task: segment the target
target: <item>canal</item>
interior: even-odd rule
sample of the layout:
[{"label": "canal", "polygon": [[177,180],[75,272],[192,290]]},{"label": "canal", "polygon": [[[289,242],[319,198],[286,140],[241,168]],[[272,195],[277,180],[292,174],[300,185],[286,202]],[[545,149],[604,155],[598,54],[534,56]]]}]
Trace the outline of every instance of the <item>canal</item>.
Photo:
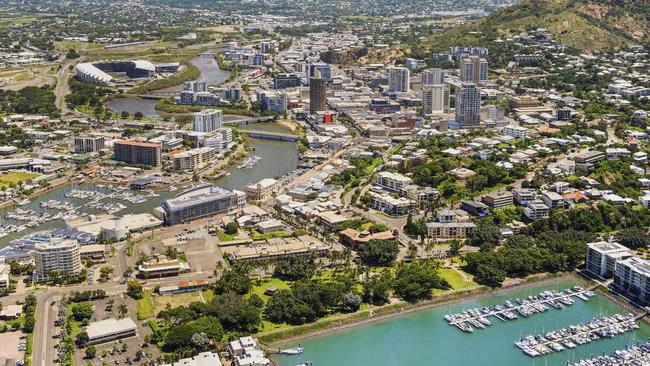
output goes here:
[{"label": "canal", "polygon": [[[597,317],[626,312],[621,306],[598,294],[587,302],[576,298],[575,304],[562,310],[551,309],[547,312],[505,323],[494,318],[493,325],[469,334],[449,325],[443,318],[445,314],[458,312],[471,308],[502,303],[506,301],[538,294],[543,290],[554,289],[562,290],[576,285],[571,281],[563,281],[555,284],[514,291],[506,294],[434,308],[303,340],[299,342],[305,350],[300,356],[277,356],[273,359],[281,366],[293,366],[306,361],[312,361],[314,366],[333,366],[344,365],[367,366],[410,366],[433,365],[440,366],[479,365],[520,366],[560,366],[588,357],[611,353],[615,350],[647,340],[650,335],[650,327],[642,321],[640,329],[613,338],[600,340],[565,351],[535,358],[528,357],[512,343],[525,336],[539,334],[566,327]],[[298,346],[296,342],[280,347],[284,348]]]}]

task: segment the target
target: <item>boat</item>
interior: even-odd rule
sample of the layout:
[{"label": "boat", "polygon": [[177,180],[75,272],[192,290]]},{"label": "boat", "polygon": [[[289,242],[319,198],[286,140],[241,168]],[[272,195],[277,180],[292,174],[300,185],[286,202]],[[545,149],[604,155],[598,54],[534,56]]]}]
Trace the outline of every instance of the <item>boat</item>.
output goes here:
[{"label": "boat", "polygon": [[29,199],[25,199],[23,200],[19,200],[21,201],[15,200],[16,204],[16,205],[20,206],[24,206],[30,203],[30,200]]},{"label": "boat", "polygon": [[310,361],[305,361],[307,362],[300,363],[295,366],[312,366],[312,362]]},{"label": "boat", "polygon": [[280,355],[281,354],[288,355],[296,355],[300,354],[304,352],[304,350],[301,346],[293,348],[287,349],[283,349],[279,350]]}]

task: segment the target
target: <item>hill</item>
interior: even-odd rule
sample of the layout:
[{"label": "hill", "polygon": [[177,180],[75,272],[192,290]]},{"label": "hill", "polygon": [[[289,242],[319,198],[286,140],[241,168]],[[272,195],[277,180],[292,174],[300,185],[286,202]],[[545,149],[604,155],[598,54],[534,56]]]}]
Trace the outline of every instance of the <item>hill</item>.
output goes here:
[{"label": "hill", "polygon": [[433,49],[442,51],[453,45],[485,45],[499,38],[504,38],[521,32],[539,28],[546,28],[560,42],[582,51],[588,52],[610,48],[616,48],[626,45],[647,42],[650,38],[650,0],[610,0],[524,0],[516,5],[501,9],[487,16],[477,20],[429,37],[425,44]]}]

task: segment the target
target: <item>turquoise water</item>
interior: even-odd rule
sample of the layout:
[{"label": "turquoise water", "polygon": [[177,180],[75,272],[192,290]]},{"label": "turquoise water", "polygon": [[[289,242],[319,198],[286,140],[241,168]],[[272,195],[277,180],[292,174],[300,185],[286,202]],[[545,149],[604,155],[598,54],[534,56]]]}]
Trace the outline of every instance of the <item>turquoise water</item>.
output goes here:
[{"label": "turquoise water", "polygon": [[299,342],[306,351],[298,356],[278,356],[274,358],[279,366],[292,366],[305,361],[312,361],[314,366],[334,366],[343,365],[366,366],[390,366],[401,365],[408,366],[433,365],[437,366],[480,365],[500,366],[547,365],[562,365],[592,356],[599,355],[639,342],[645,342],[650,336],[650,327],[642,322],[639,330],[610,339],[599,341],[542,357],[531,358],[514,346],[513,342],[524,336],[543,333],[597,317],[618,313],[628,313],[622,307],[599,295],[586,302],[576,299],[575,304],[562,310],[551,309],[545,313],[537,314],[529,318],[520,318],[506,323],[492,317],[493,325],[470,334],[464,333],[455,327],[449,326],[443,318],[445,314],[476,307],[501,303],[506,300],[536,294],[545,289],[566,289],[576,284],[569,280],[555,284],[536,287],[478,300],[473,300],[418,312],[321,336],[317,336],[281,346],[283,348],[297,346]]}]

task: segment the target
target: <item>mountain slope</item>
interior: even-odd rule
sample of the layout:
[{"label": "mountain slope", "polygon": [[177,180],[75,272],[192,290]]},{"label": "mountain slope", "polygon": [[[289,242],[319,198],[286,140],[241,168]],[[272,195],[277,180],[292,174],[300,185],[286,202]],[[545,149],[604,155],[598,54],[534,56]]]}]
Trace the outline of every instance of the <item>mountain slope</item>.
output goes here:
[{"label": "mountain slope", "polygon": [[564,43],[583,51],[592,51],[649,41],[650,35],[650,1],[594,0],[524,0],[519,4],[502,9],[490,15],[430,37],[427,42],[432,48],[442,50],[453,45],[481,44],[537,28],[547,28],[559,42]]}]

